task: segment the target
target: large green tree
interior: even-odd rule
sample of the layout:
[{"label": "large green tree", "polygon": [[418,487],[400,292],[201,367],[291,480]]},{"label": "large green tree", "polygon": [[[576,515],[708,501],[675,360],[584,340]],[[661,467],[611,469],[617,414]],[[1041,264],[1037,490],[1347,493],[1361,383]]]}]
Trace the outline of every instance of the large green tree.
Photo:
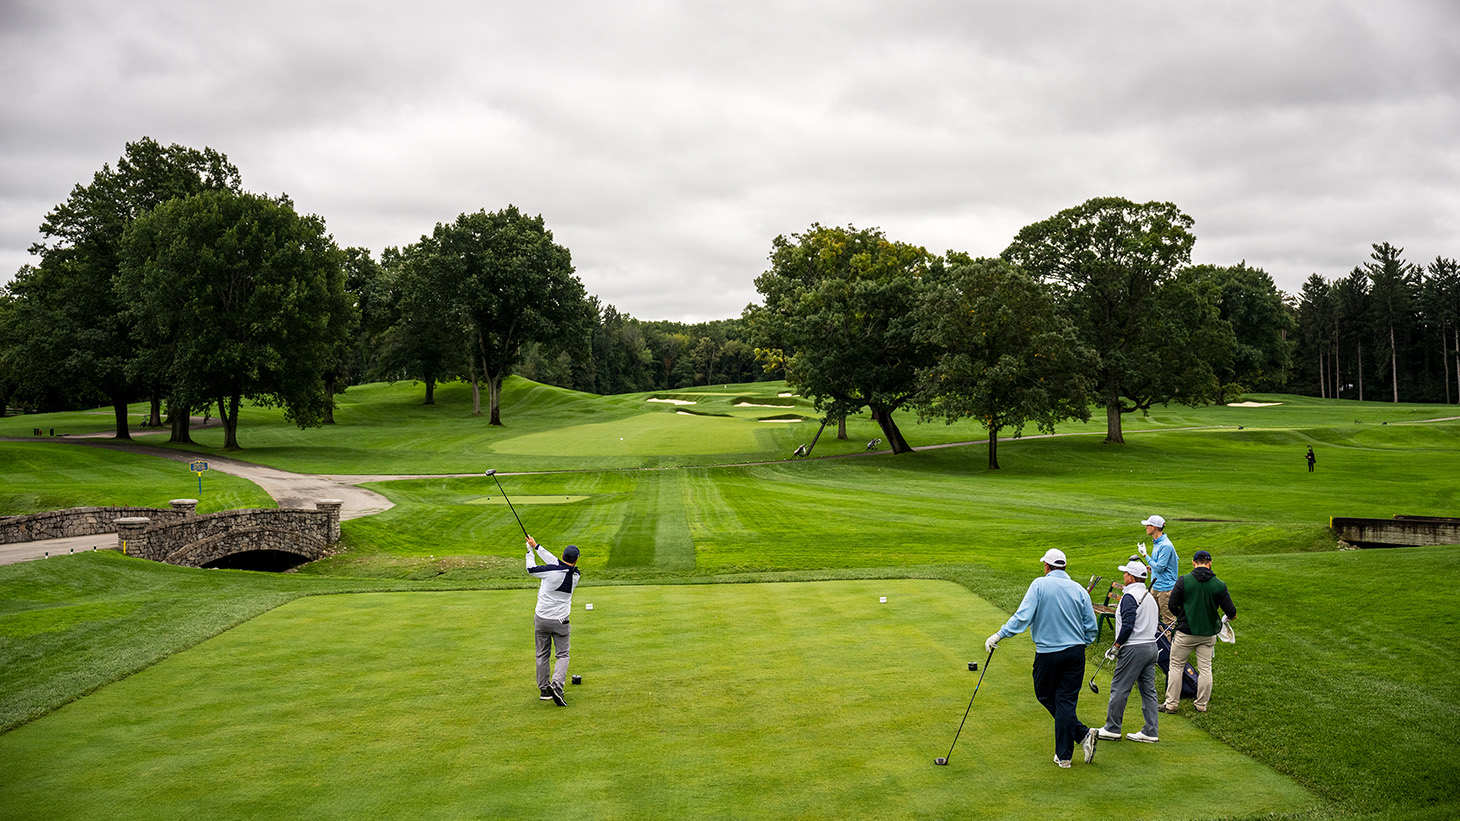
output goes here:
[{"label": "large green tree", "polygon": [[127,145],[115,169],[105,164],[88,185],[76,185],[68,198],[49,213],[39,229],[44,239],[30,249],[41,260],[37,266],[16,279],[11,291],[25,304],[25,356],[29,367],[49,380],[67,382],[69,392],[93,393],[104,397],[114,406],[117,438],[129,439],[126,404],[157,388],[158,374],[140,368],[127,308],[136,295],[113,289],[120,271],[120,252],[124,231],[137,219],[169,200],[211,190],[238,191],[240,174],[224,155],[210,148],[199,150],[177,145],[163,146],[149,137]]},{"label": "large green tree", "polygon": [[1098,359],[1094,373],[1098,398],[1107,411],[1107,443],[1123,443],[1121,415],[1172,401],[1193,405],[1217,399],[1220,387],[1211,363],[1229,356],[1230,331],[1223,335],[1211,292],[1175,280],[1175,270],[1188,263],[1195,238],[1191,231],[1193,220],[1169,202],[1135,203],[1122,198],[1096,198],[1021,229],[1001,256],[1055,287],[1062,309],[1074,322],[1083,342]]},{"label": "large green tree", "polygon": [[419,266],[422,280],[440,289],[447,306],[442,320],[454,322],[465,335],[467,372],[473,384],[474,413],[480,413],[480,383],[488,387],[490,424],[501,425],[500,400],[502,381],[522,359],[525,345],[536,344],[541,355],[551,357],[565,351],[582,356],[589,345],[591,310],[582,283],[575,275],[569,250],[555,242],[542,217],[524,215],[514,205],[500,211],[462,214],[452,224],[439,224],[406,253],[411,265]]},{"label": "large green tree", "polygon": [[[1460,404],[1460,264],[1454,259],[1438,256],[1427,267],[1424,288],[1424,302],[1427,319],[1438,330],[1441,353],[1440,367],[1444,374],[1444,403],[1450,402],[1450,367],[1455,368],[1456,401]],[[1454,338],[1452,345],[1449,338],[1452,334]]]},{"label": "large green tree", "polygon": [[827,228],[815,223],[803,233],[775,237],[770,256],[770,268],[755,280],[765,304],[748,306],[744,315],[757,348],[770,352],[771,361],[784,365],[787,382],[802,395],[813,399],[817,409],[836,419],[868,407],[893,453],[911,451],[892,414],[912,400],[917,390],[919,369],[931,365],[936,351],[918,335],[917,305],[924,285],[942,268],[942,261],[921,247],[888,240],[879,229]]},{"label": "large green tree", "polygon": [[1236,341],[1231,358],[1219,376],[1224,383],[1241,385],[1244,390],[1279,391],[1286,386],[1288,370],[1292,363],[1293,334],[1297,325],[1281,293],[1267,272],[1241,263],[1234,266],[1198,265],[1183,270],[1180,275],[1209,285],[1216,295],[1219,317],[1230,325]]},{"label": "large green tree", "polygon": [[1088,420],[1093,381],[1088,376],[1094,365],[1094,354],[1079,342],[1073,324],[1060,314],[1049,288],[1001,259],[981,259],[951,268],[945,281],[926,289],[919,307],[920,335],[941,352],[933,365],[920,373],[920,408],[924,417],[943,416],[949,423],[969,416],[981,421],[988,433],[988,468],[998,469],[998,434],[1010,427],[1017,438],[1030,422],[1048,434],[1061,419]]},{"label": "large green tree", "polygon": [[124,274],[115,293],[136,300],[134,314],[145,345],[167,351],[168,375],[185,399],[217,399],[225,429],[225,449],[238,449],[238,413],[243,399],[284,409],[286,418],[303,427],[322,423],[330,398],[322,376],[347,340],[354,309],[344,290],[343,253],[331,240],[320,217],[299,215],[288,198],[212,191],[160,204],[129,227],[122,246]]},{"label": "large green tree", "polygon": [[1371,320],[1374,324],[1375,336],[1387,356],[1380,359],[1381,367],[1390,377],[1393,403],[1399,403],[1400,350],[1407,340],[1403,338],[1414,323],[1411,314],[1419,279],[1417,267],[1402,258],[1403,250],[1386,242],[1372,245],[1371,260],[1362,267],[1370,282]]}]

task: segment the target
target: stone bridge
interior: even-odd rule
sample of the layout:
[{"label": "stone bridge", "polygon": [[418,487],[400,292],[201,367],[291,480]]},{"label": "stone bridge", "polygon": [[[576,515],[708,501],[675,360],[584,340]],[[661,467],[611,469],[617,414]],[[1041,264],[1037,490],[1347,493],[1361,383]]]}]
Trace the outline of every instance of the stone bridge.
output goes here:
[{"label": "stone bridge", "polygon": [[318,500],[314,509],[244,509],[197,515],[195,499],[172,500],[170,509],[132,508],[84,508],[0,518],[0,543],[115,532],[119,548],[127,555],[188,567],[246,567],[262,569],[282,569],[329,556],[340,535],[341,499]]}]

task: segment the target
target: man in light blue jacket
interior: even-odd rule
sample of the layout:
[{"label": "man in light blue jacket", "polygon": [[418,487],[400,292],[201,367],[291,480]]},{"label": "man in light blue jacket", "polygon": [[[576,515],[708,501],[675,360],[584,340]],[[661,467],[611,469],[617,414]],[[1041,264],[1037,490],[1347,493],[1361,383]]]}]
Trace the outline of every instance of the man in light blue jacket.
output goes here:
[{"label": "man in light blue jacket", "polygon": [[1051,549],[1042,557],[1044,575],[1032,582],[1018,608],[1005,625],[987,639],[985,647],[990,654],[1001,639],[1029,630],[1036,647],[1033,671],[1035,696],[1055,719],[1055,763],[1062,768],[1070,767],[1074,744],[1081,743],[1086,764],[1093,760],[1098,739],[1097,729],[1085,725],[1076,715],[1079,694],[1084,682],[1085,649],[1098,635],[1097,621],[1088,592],[1065,573],[1066,558],[1062,551]]},{"label": "man in light blue jacket", "polygon": [[[1169,601],[1179,575],[1179,557],[1169,538],[1164,533],[1165,519],[1159,515],[1153,515],[1141,522],[1153,542],[1149,557],[1149,563],[1152,574],[1150,590],[1158,606],[1158,617],[1166,625],[1172,624],[1176,619],[1169,606]],[[1147,550],[1143,542],[1139,544],[1139,551],[1143,557],[1147,556]]]}]

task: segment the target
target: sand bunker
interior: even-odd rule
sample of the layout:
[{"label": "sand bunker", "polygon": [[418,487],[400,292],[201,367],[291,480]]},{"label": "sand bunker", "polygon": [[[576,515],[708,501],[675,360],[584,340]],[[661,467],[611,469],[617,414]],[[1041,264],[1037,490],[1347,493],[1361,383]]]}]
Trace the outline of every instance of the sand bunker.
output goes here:
[{"label": "sand bunker", "polygon": [[697,403],[695,401],[664,398],[651,398],[644,400],[648,402],[656,402],[677,405],[692,405]]},{"label": "sand bunker", "polygon": [[734,405],[734,407],[741,408],[790,408],[790,405],[772,404],[757,404],[746,402],[741,402]]},{"label": "sand bunker", "polygon": [[778,394],[778,398],[787,398],[796,397],[799,395],[791,392],[783,392]]},{"label": "sand bunker", "polygon": [[1230,403],[1227,407],[1242,407],[1246,408],[1257,407],[1266,407],[1279,405],[1284,403],[1278,402],[1261,403],[1255,402],[1243,402],[1239,403]]},{"label": "sand bunker", "polygon": [[793,423],[805,421],[804,419],[797,418],[795,419],[761,419],[757,421],[768,423]]}]

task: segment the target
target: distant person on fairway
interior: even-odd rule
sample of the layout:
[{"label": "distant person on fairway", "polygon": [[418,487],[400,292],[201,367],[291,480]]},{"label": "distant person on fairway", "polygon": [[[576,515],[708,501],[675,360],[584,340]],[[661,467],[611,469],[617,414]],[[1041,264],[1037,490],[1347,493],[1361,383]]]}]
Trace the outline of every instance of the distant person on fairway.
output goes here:
[{"label": "distant person on fairway", "polygon": [[1145,527],[1147,535],[1152,537],[1153,541],[1149,554],[1143,541],[1138,548],[1143,557],[1148,556],[1152,574],[1151,591],[1157,602],[1159,618],[1168,625],[1176,618],[1169,606],[1169,599],[1176,582],[1179,569],[1179,557],[1170,540],[1164,533],[1165,519],[1159,515],[1152,515],[1140,523]]},{"label": "distant person on fairway", "polygon": [[1157,605],[1144,583],[1148,568],[1136,556],[1118,569],[1123,572],[1124,589],[1115,614],[1116,637],[1108,655],[1116,660],[1112,681],[1105,725],[1098,734],[1101,739],[1118,740],[1129,695],[1134,687],[1139,686],[1144,725],[1141,730],[1127,734],[1127,738],[1135,741],[1153,743],[1158,742],[1158,701],[1155,683],[1155,670],[1158,654],[1156,641],[1157,627]]},{"label": "distant person on fairway", "polygon": [[1312,446],[1308,446],[1306,455],[1306,459],[1308,466],[1308,472],[1314,472],[1316,459]]},{"label": "distant person on fairway", "polygon": [[[535,613],[536,674],[541,700],[551,700],[559,706],[566,706],[564,691],[569,663],[570,631],[569,619],[572,605],[572,594],[582,574],[576,565],[581,551],[572,544],[564,548],[562,562],[528,535],[527,541],[526,569],[529,574],[541,579]],[[549,659],[555,649],[557,662],[549,673]],[[534,567],[534,550],[544,563]]]},{"label": "distant person on fairway", "polygon": [[[1226,585],[1211,571],[1212,555],[1204,550],[1198,550],[1193,556],[1193,572],[1178,579],[1171,596],[1171,608],[1178,614],[1170,656],[1170,671],[1182,671],[1190,656],[1195,654],[1198,682],[1194,705],[1198,712],[1206,712],[1213,687],[1212,662],[1217,635],[1226,621],[1236,619],[1236,610]],[[1180,703],[1182,675],[1171,675],[1168,681],[1162,712],[1176,713]]]},{"label": "distant person on fairway", "polygon": [[1032,582],[1018,608],[1005,625],[986,640],[985,647],[990,654],[1000,640],[1029,629],[1036,648],[1033,670],[1035,696],[1055,719],[1055,763],[1062,768],[1069,768],[1075,742],[1081,743],[1086,764],[1093,760],[1098,737],[1096,729],[1084,725],[1076,715],[1078,698],[1084,683],[1085,649],[1098,635],[1097,621],[1088,592],[1065,573],[1066,558],[1062,551],[1050,548],[1042,558],[1043,575]]}]

